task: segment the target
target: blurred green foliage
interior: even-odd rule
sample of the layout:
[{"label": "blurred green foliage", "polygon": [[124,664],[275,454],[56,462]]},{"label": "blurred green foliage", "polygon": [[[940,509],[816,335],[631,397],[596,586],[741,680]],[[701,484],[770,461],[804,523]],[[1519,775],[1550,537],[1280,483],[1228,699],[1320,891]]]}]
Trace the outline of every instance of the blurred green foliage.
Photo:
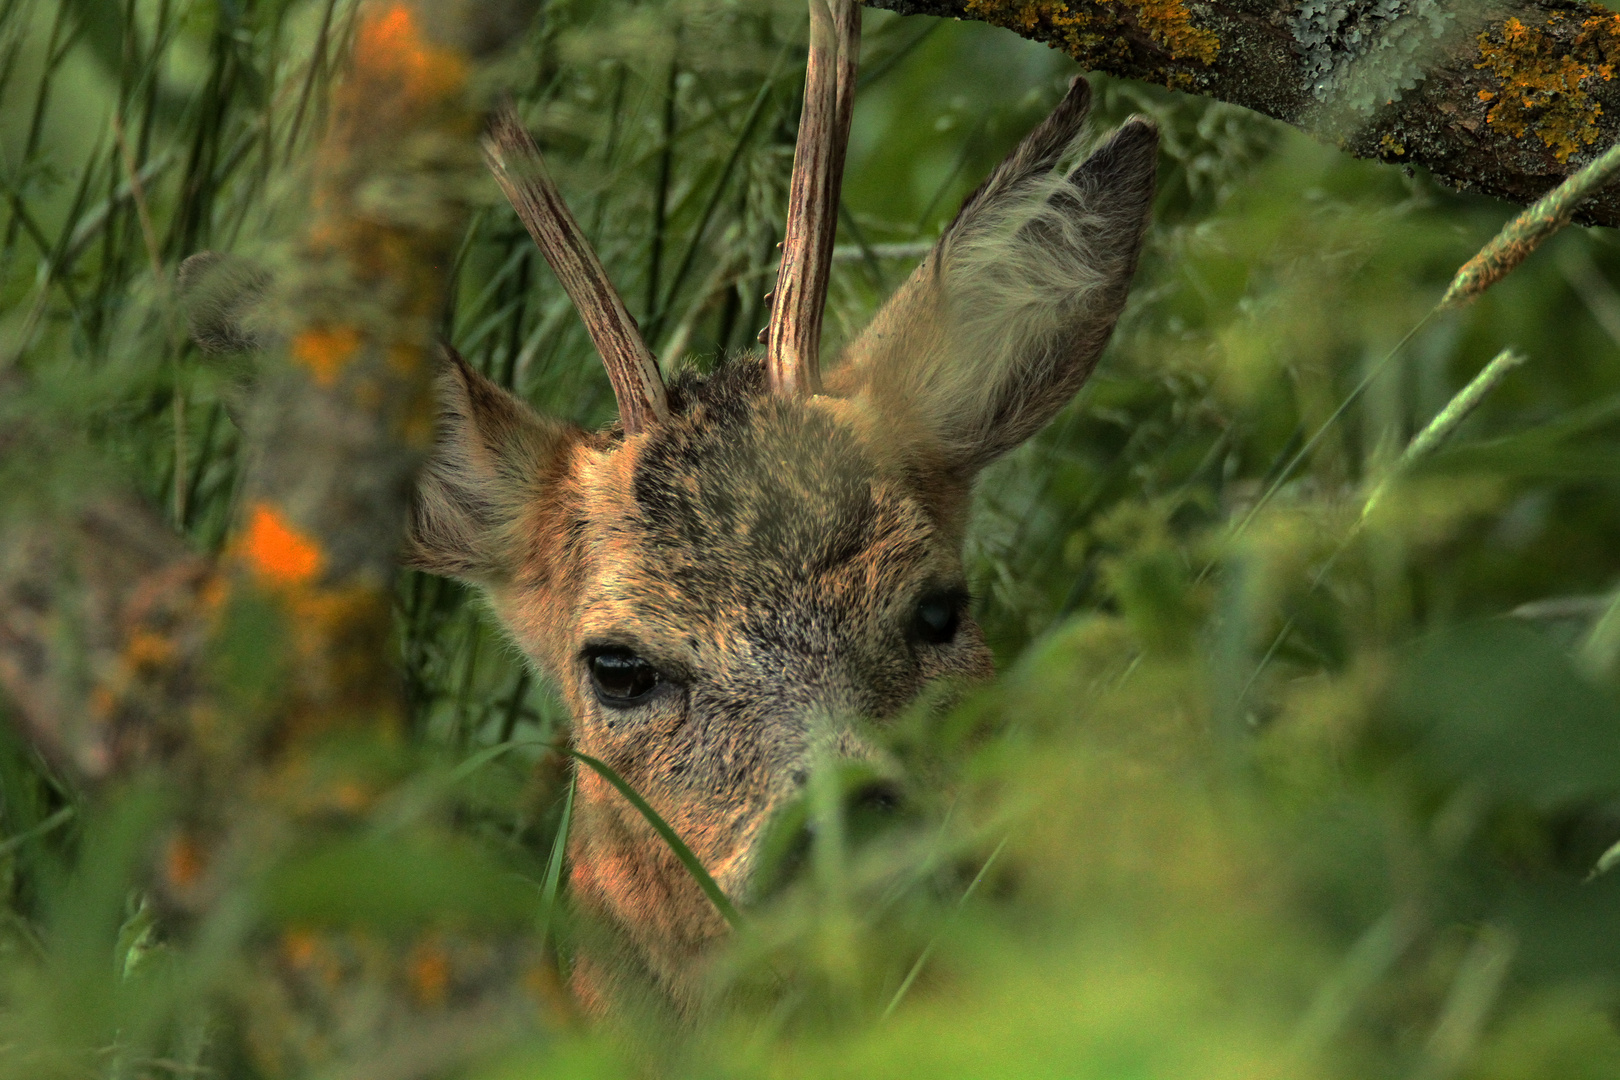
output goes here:
[{"label": "blurred green foliage", "polygon": [[[379,1053],[337,1076],[627,1076],[650,1053],[673,1075],[1592,1079],[1620,1075],[1620,877],[1594,871],[1620,830],[1620,249],[1609,231],[1569,229],[1470,309],[1424,320],[1454,272],[1514,211],[1440,188],[1421,174],[1357,161],[1241,109],[1099,77],[1097,130],[1144,111],[1165,131],[1160,198],[1137,289],[1102,367],[1071,408],[983,482],[969,551],[978,608],[1007,674],[957,710],[916,714],[882,734],[933,794],[907,827],[856,845],[856,829],[824,829],[811,874],[757,907],[714,977],[725,1006],[700,1030],[675,1034],[637,1018],[590,1033],[492,1022],[460,1033],[458,1060]],[[0,514],[28,514],[114,475],[137,486],[201,550],[219,550],[231,520],[241,441],[226,406],[243,368],[200,357],[185,342],[171,281],[179,260],[209,246],[276,262],[297,218],[308,154],[353,10],[350,0],[0,0],[0,360],[33,378],[0,412],[61,433],[50,454],[0,460]],[[0,1076],[254,1076],[237,1021],[252,1010],[242,952],[268,924],[506,928],[553,919],[547,875],[567,784],[550,743],[567,720],[462,586],[412,573],[397,590],[399,656],[414,712],[408,747],[353,749],[398,783],[362,838],[299,847],[193,934],[169,936],[142,899],[139,868],[172,809],[172,794],[142,786],[88,806],[8,731],[0,743]],[[793,149],[804,15],[796,2],[551,0],[524,41],[481,78],[518,96],[574,208],[664,363],[708,366],[749,345],[761,325]],[[1057,99],[1072,72],[1065,58],[995,29],[869,13],[828,323],[829,350],[858,329],[983,175]],[[473,364],[542,408],[592,426],[611,418],[612,394],[568,301],[491,185],[458,257],[444,333]],[[1409,440],[1492,355],[1509,345],[1530,357],[1434,457],[1394,479],[1363,524],[1362,506]],[[248,642],[236,658],[246,699],[267,655]]]}]

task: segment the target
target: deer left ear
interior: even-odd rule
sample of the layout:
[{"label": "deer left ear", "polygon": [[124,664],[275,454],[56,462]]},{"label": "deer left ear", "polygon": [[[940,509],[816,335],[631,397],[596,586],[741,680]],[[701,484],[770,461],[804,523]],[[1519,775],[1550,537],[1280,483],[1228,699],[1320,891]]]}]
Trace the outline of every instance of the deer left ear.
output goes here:
[{"label": "deer left ear", "polygon": [[920,465],[962,482],[1042,428],[1074,395],[1094,368],[1123,307],[1142,245],[1155,188],[1158,134],[1150,120],[1133,118],[1070,174],[1053,172],[1077,141],[1089,104],[1088,86],[1078,78],[1054,112],[1022,142],[970,199],[921,266],[884,307],[825,381],[830,394],[864,400],[874,414],[923,443],[912,450]]},{"label": "deer left ear", "polygon": [[438,382],[439,430],[435,448],[420,473],[409,526],[404,562],[415,568],[488,586],[508,581],[515,568],[512,561],[528,550],[524,530],[564,474],[570,450],[583,436],[577,427],[543,416],[469,367],[458,354],[446,347],[447,362]]}]

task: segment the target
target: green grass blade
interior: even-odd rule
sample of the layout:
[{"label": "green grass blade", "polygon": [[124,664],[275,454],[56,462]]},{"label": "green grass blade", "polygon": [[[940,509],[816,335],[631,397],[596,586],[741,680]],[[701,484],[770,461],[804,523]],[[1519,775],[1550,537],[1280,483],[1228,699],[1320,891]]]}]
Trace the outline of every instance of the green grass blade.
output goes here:
[{"label": "green grass blade", "polygon": [[588,766],[621,793],[642,815],[667,844],[728,923],[735,928],[741,926],[741,915],[687,845],[649,804],[612,768],[598,759],[569,748],[558,749]]},{"label": "green grass blade", "polygon": [[[943,927],[929,942],[913,964],[883,1011],[881,1018],[886,1019],[892,1015],[909,991],[934,951],[943,934]],[[960,898],[950,923],[965,905],[983,881],[1005,847],[1010,837],[1003,837],[981,867]]]},{"label": "green grass blade", "polygon": [[1422,459],[1433,454],[1478,407],[1489,393],[1499,385],[1511,371],[1525,363],[1528,358],[1510,348],[1503,350],[1486,365],[1463,389],[1458,392],[1410,442],[1395,465],[1365,500],[1362,515],[1363,521],[1371,513],[1392,479]]},{"label": "green grass blade", "polygon": [[542,889],[542,912],[538,938],[542,949],[550,939],[552,925],[561,881],[561,874],[571,827],[577,782],[577,773],[569,782],[557,831],[549,857]]},{"label": "green grass blade", "polygon": [[784,51],[760,87],[728,156],[721,168],[691,234],[691,238],[672,278],[657,312],[650,321],[647,336],[650,341],[656,339],[680,288],[690,272],[704,236],[742,156],[764,111],[786,55]]},{"label": "green grass blade", "polygon": [[[1368,372],[1270,482],[1260,496],[1234,529],[1232,536],[1241,535],[1269,503],[1275,495],[1292,477],[1299,466],[1306,462],[1324,437],[1384,371],[1401,351],[1432,318],[1439,309],[1435,308],[1427,314],[1377,363]],[[1211,561],[1197,579],[1201,582],[1215,564]]]},{"label": "green grass blade", "polygon": [[1442,309],[1466,305],[1514,269],[1548,238],[1569,224],[1580,204],[1607,184],[1620,167],[1620,145],[1616,145],[1567,179],[1506,225],[1486,246],[1458,271],[1440,304]]},{"label": "green grass blade", "polygon": [[28,842],[51,832],[70,821],[76,814],[75,807],[70,805],[62,808],[32,827],[0,843],[0,858],[6,857]]}]

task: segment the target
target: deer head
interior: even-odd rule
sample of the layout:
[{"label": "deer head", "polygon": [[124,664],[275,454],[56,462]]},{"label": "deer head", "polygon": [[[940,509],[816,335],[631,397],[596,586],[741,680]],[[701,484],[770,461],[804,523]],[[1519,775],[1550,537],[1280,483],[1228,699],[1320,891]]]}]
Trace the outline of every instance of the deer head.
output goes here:
[{"label": "deer head", "polygon": [[[476,582],[519,647],[555,679],[573,716],[576,748],[611,765],[674,827],[729,895],[747,898],[765,824],[779,805],[798,796],[813,759],[873,757],[851,720],[893,717],[935,679],[988,677],[992,659],[969,613],[960,551],[971,486],[980,469],[1039,430],[1079,390],[1107,341],[1133,276],[1154,188],[1157,129],[1135,118],[1069,174],[1053,171],[1078,138],[1090,96],[1082,79],[972,196],[925,261],[821,380],[817,357],[858,42],[857,7],[812,2],[812,47],[780,275],[764,355],[732,358],[707,378],[686,374],[666,388],[647,348],[549,180],[531,141],[509,115],[498,121],[486,146],[497,178],[584,316],[615,386],[622,424],[594,434],[537,413],[458,362],[443,377],[441,443],[421,482],[409,557],[414,566]],[[572,863],[574,895],[622,930],[633,959],[681,1005],[694,1002],[697,961],[726,924],[640,814],[595,774],[582,771]]]},{"label": "deer head", "polygon": [[[860,33],[853,0],[812,0],[812,41],[781,267],[764,354],[730,358],[708,378],[686,373],[668,386],[521,126],[509,112],[497,118],[485,147],[494,174],[585,320],[615,388],[621,422],[595,434],[536,412],[453,357],[442,378],[439,445],[421,475],[406,559],[412,566],[474,583],[522,652],[556,681],[572,715],[575,748],[612,766],[676,830],[730,897],[749,897],[768,820],[799,794],[814,761],[877,759],[854,722],[892,718],[937,679],[977,680],[992,674],[991,656],[968,610],[960,545],[977,472],[1039,430],[1082,386],[1107,342],[1133,276],[1154,190],[1157,129],[1133,118],[1071,172],[1055,171],[1077,145],[1090,98],[1083,79],[972,195],[924,262],[821,378],[819,342]],[[618,977],[650,978],[682,1010],[698,1003],[702,957],[727,924],[640,813],[593,772],[581,771],[571,856],[574,897],[621,932],[625,954],[609,965],[587,956],[578,985],[589,1007],[613,998]]]}]

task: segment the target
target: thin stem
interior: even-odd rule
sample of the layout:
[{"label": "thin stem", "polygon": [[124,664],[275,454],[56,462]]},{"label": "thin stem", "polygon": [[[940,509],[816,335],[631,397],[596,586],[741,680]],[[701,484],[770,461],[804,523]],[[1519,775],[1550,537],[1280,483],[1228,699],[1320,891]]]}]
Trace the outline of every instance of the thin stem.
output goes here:
[{"label": "thin stem", "polygon": [[[934,935],[921,953],[888,1003],[880,1018],[886,1019],[892,1015],[908,992],[931,956],[943,934],[943,930]],[[986,860],[959,900],[950,920],[953,923],[957,915],[965,906],[979,886],[1007,844],[1011,836],[1004,836]]]},{"label": "thin stem", "polygon": [[739,928],[742,922],[741,915],[688,846],[640,794],[635,791],[616,771],[600,760],[573,749],[564,747],[558,750],[585,764],[603,778],[637,809],[668,846],[719,912],[733,928]]},{"label": "thin stem", "polygon": [[654,191],[654,213],[645,304],[643,309],[650,322],[646,337],[657,338],[656,319],[659,314],[660,274],[665,238],[677,116],[676,109],[676,95],[679,70],[678,52],[672,57],[666,86],[662,132],[657,179]]},{"label": "thin stem", "polygon": [[541,920],[538,933],[538,940],[543,949],[550,940],[553,919],[557,904],[567,846],[570,835],[577,784],[577,772],[571,775],[557,829],[548,861],[542,889]]}]

